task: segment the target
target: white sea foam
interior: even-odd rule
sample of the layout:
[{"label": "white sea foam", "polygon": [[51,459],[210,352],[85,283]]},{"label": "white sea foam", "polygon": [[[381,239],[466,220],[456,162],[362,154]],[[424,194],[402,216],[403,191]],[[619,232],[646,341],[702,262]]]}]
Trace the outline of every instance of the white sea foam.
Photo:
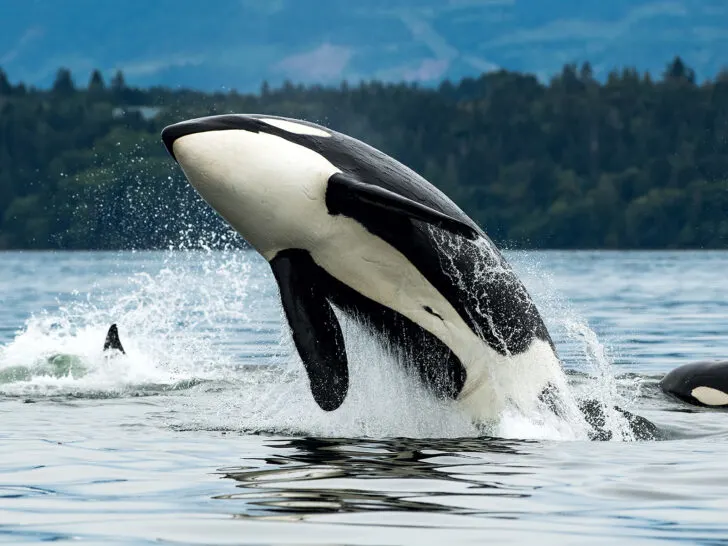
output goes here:
[{"label": "white sea foam", "polygon": [[[48,394],[121,393],[140,385],[155,384],[172,386],[180,382],[195,379],[221,379],[229,375],[231,360],[217,348],[221,325],[234,321],[248,321],[245,308],[235,304],[247,291],[249,262],[244,253],[170,253],[161,261],[159,270],[152,275],[146,272],[135,274],[111,292],[92,293],[52,310],[42,310],[28,319],[13,341],[0,348],[0,395]],[[118,323],[125,354],[112,357],[102,351],[106,333],[111,323]],[[51,373],[49,362],[58,357],[72,359],[81,372],[57,377]],[[15,376],[28,377],[23,381],[7,381]]]}]

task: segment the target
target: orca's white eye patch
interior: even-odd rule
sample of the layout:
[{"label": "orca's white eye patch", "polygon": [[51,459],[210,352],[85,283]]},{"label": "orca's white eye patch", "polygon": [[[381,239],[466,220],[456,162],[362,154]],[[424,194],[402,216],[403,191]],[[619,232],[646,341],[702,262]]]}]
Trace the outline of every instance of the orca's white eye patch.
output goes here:
[{"label": "orca's white eye patch", "polygon": [[728,405],[728,394],[713,388],[705,386],[701,386],[693,389],[691,393],[693,397],[697,399],[700,402],[708,406],[719,406]]},{"label": "orca's white eye patch", "polygon": [[321,129],[292,121],[272,118],[261,118],[261,121],[273,126],[291,133],[305,135],[327,137],[331,136],[329,133]]}]

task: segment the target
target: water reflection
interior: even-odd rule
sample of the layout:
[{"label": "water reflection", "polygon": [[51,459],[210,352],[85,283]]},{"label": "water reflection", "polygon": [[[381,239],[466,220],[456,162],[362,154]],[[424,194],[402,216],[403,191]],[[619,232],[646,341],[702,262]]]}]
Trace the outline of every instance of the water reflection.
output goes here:
[{"label": "water reflection", "polygon": [[443,439],[404,439],[373,440],[320,438],[273,440],[267,444],[276,454],[260,459],[247,459],[245,466],[225,468],[218,471],[224,478],[236,481],[240,492],[213,497],[219,500],[229,500],[242,503],[236,518],[303,519],[310,515],[394,511],[464,514],[482,513],[483,509],[475,502],[465,503],[473,506],[462,506],[447,500],[459,501],[481,497],[528,498],[537,486],[512,477],[531,477],[535,470],[524,464],[524,456],[535,442],[491,438]]}]

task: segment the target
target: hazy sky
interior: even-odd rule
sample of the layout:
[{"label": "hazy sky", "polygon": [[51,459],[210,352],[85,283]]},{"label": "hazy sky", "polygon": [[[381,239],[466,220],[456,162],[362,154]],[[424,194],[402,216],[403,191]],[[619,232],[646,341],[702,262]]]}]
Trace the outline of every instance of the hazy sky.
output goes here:
[{"label": "hazy sky", "polygon": [[625,64],[658,73],[675,54],[682,55],[701,77],[713,76],[728,59],[728,3],[724,0],[619,0],[601,1],[549,0],[401,0],[346,2],[338,0],[170,0],[109,2],[96,0],[4,0],[0,20],[0,65],[14,81],[22,80],[33,85],[47,86],[60,66],[70,67],[79,83],[85,83],[91,70],[97,67],[108,75],[120,67],[132,83],[223,89],[256,90],[264,79],[275,85],[283,81],[333,83],[373,78],[429,84],[500,68],[530,71],[545,79],[565,63],[591,61],[598,75]]}]

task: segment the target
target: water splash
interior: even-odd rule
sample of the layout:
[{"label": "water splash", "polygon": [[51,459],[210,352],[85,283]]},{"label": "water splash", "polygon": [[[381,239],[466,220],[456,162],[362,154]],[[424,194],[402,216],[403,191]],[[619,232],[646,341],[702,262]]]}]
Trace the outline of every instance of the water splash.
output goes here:
[{"label": "water splash", "polygon": [[632,399],[639,396],[640,382],[633,382],[631,392],[633,397],[626,397],[628,385],[624,384],[620,385],[612,367],[612,360],[606,347],[598,338],[595,332],[583,320],[567,317],[564,321],[564,326],[571,337],[582,341],[585,366],[593,380],[581,382],[582,387],[581,391],[577,391],[581,399],[593,401],[598,404],[601,412],[604,416],[604,429],[612,434],[615,439],[625,441],[633,441],[637,439],[634,431],[622,412],[616,408],[630,408]]},{"label": "water splash", "polygon": [[606,345],[601,342],[597,334],[588,323],[555,288],[552,276],[540,266],[536,258],[527,252],[521,252],[514,255],[517,268],[537,303],[557,346],[567,346],[580,349],[571,353],[566,364],[568,370],[578,372],[570,377],[570,391],[578,403],[590,402],[596,404],[604,416],[604,432],[615,441],[636,441],[635,433],[623,413],[615,408],[633,410],[634,402],[640,397],[642,385],[640,378],[635,376],[619,381],[613,366],[614,359]]},{"label": "water splash", "polygon": [[278,366],[259,367],[233,390],[227,391],[212,399],[201,398],[189,399],[193,414],[200,416],[189,426],[193,428],[238,430],[252,432],[330,437],[390,437],[445,438],[478,436],[482,434],[464,414],[457,410],[455,402],[436,399],[422,384],[406,371],[400,357],[374,339],[368,331],[349,318],[339,314],[347,349],[350,383],[348,395],[340,408],[333,412],[323,412],[313,400],[305,373],[288,334],[281,337],[283,352]]},{"label": "water splash", "polygon": [[[0,394],[15,396],[71,394],[78,395],[122,395],[132,393],[151,385],[170,388],[199,380],[220,380],[229,375],[231,358],[219,349],[221,325],[237,321],[248,322],[247,310],[235,303],[247,294],[250,264],[243,252],[166,252],[155,274],[144,272],[134,274],[116,289],[80,296],[71,303],[30,317],[12,342],[0,348]],[[103,350],[105,335],[110,323],[117,323],[127,354],[111,358]]]},{"label": "water splash", "polygon": [[[321,436],[340,436],[446,438],[492,435],[511,438],[585,439],[583,423],[573,412],[564,421],[545,410],[529,416],[514,410],[506,410],[497,426],[487,430],[476,428],[454,403],[437,399],[406,371],[401,359],[353,321],[342,319],[350,365],[351,390],[341,409],[331,413],[322,412],[312,399],[305,374],[287,333],[272,279],[264,262],[254,253],[229,249],[213,250],[219,241],[190,232],[184,240],[201,251],[174,250],[154,256],[152,268],[115,279],[110,289],[101,284],[86,295],[78,294],[73,301],[31,317],[12,342],[0,348],[0,396],[76,396],[85,397],[128,396],[186,389],[168,402],[187,409],[184,420],[173,423],[180,428],[208,428]],[[632,440],[620,416],[609,409],[623,398],[611,372],[608,355],[593,332],[543,282],[544,274],[529,257],[518,264],[547,321],[571,340],[582,339],[586,365],[593,366],[593,378],[573,391],[574,397],[596,397],[605,409],[615,439]],[[102,352],[105,333],[112,322],[118,323],[127,355],[111,359]],[[47,365],[59,356],[73,360],[59,367]],[[130,254],[119,253],[116,262],[123,262]]]}]

